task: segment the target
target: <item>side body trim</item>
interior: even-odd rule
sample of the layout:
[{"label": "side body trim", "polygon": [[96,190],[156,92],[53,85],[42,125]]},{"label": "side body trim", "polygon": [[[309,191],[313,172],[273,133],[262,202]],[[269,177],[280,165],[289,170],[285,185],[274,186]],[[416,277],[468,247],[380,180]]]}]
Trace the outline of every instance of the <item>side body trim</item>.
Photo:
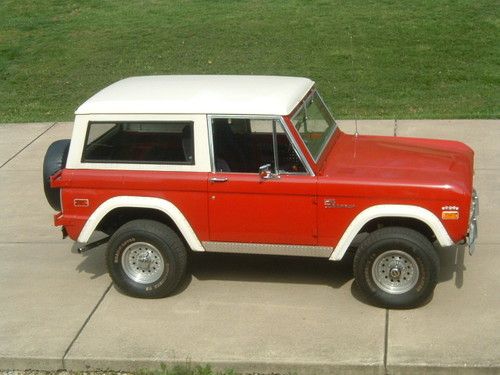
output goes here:
[{"label": "side body trim", "polygon": [[421,221],[428,225],[434,233],[440,245],[444,247],[453,245],[453,242],[449,236],[447,231],[438,218],[430,211],[421,207],[410,205],[376,205],[366,209],[356,216],[344,233],[329,259],[333,261],[341,260],[352,241],[366,223],[373,219],[383,217],[398,217],[413,218]]},{"label": "side body trim", "polygon": [[231,253],[244,254],[276,255],[302,256],[307,257],[315,257],[328,258],[332,252],[332,247],[327,247],[300,245],[273,244],[251,243],[216,242],[207,242],[202,243],[207,252]]},{"label": "side body trim", "polygon": [[126,207],[149,208],[161,211],[168,215],[175,223],[189,245],[193,251],[205,251],[199,240],[188,221],[176,206],[167,200],[151,197],[123,196],[118,196],[110,199],[101,204],[92,214],[87,221],[78,238],[78,242],[86,243],[102,219],[112,210],[118,208]]}]

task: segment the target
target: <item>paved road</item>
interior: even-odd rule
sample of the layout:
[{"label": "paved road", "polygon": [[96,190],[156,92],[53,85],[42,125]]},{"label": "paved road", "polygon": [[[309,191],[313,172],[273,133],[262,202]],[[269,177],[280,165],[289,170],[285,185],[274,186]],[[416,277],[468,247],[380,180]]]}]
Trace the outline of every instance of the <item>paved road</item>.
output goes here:
[{"label": "paved road", "polygon": [[[439,251],[443,267],[433,299],[426,306],[406,311],[386,310],[368,305],[355,286],[349,266],[321,260],[247,256],[198,255],[193,258],[190,275],[179,294],[163,300],[139,300],[122,295],[112,286],[103,262],[103,247],[78,256],[70,239],[62,240],[58,229],[52,226],[52,212],[45,200],[41,183],[41,165],[46,148],[53,140],[70,137],[71,123],[6,124],[0,128],[0,369],[86,370],[91,369],[131,370],[179,361],[209,363],[216,368],[231,368],[242,371],[310,374],[351,373],[388,374],[435,373],[500,373],[500,283],[498,273],[500,266],[500,231],[498,215],[500,211],[500,121],[408,121],[398,121],[397,135],[458,139],[466,142],[476,150],[476,184],[481,200],[480,235],[476,253],[472,258],[460,246]],[[393,135],[395,121],[359,121],[360,133]],[[353,121],[341,121],[342,129],[353,132]]]}]

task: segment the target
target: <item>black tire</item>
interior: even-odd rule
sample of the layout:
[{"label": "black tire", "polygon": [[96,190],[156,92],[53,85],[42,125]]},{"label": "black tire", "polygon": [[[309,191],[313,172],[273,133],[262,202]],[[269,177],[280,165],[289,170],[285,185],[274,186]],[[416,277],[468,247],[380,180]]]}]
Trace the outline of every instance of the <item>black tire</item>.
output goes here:
[{"label": "black tire", "polygon": [[[185,273],[187,262],[187,253],[183,242],[173,230],[164,224],[151,220],[133,220],[120,227],[112,236],[108,244],[106,255],[108,270],[115,285],[126,294],[136,297],[145,298],[160,298],[168,296],[176,290]],[[164,266],[162,270],[161,266],[161,260]],[[135,259],[138,263],[132,263]]]},{"label": "black tire", "polygon": [[48,202],[53,209],[57,211],[61,211],[60,192],[60,188],[50,188],[50,177],[59,170],[64,168],[66,164],[70,142],[69,138],[53,142],[48,148],[44,158],[43,167],[43,182],[45,195]]},{"label": "black tire", "polygon": [[354,274],[356,282],[362,291],[378,305],[388,308],[409,308],[418,306],[429,298],[437,283],[440,265],[438,256],[433,246],[428,239],[418,232],[407,228],[397,227],[388,227],[374,231],[360,244],[354,259]]}]

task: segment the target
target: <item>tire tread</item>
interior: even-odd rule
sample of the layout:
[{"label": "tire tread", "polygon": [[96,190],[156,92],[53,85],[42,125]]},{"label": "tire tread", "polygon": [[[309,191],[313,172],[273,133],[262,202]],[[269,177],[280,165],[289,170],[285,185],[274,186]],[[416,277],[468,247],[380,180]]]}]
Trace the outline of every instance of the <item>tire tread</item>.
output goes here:
[{"label": "tire tread", "polygon": [[[187,266],[187,252],[184,244],[175,231],[166,225],[157,221],[144,219],[140,219],[130,221],[120,227],[112,236],[108,244],[106,252],[106,261],[111,278],[116,285],[127,294],[137,297],[148,298],[162,298],[171,294],[175,291],[183,277]],[[129,286],[121,277],[113,272],[115,249],[119,245],[121,237],[127,235],[127,233],[143,233],[151,235],[161,242],[167,245],[173,256],[173,271],[174,273],[172,282],[167,283],[160,288],[156,290],[146,292],[138,290]]]},{"label": "tire tread", "polygon": [[[440,261],[438,255],[430,241],[422,234],[412,229],[401,227],[385,227],[372,232],[360,245],[354,258],[353,271],[357,284],[368,297],[376,301],[376,303],[389,308],[407,308],[414,307],[422,303],[432,292],[437,282],[440,265]],[[369,288],[364,276],[365,268],[368,255],[372,250],[383,241],[392,240],[399,241],[405,241],[413,245],[414,248],[421,249],[416,251],[423,253],[418,255],[427,259],[423,260],[429,263],[429,278],[425,293],[419,295],[412,299],[405,297],[406,293],[399,295],[393,295],[380,291],[374,291]]]}]

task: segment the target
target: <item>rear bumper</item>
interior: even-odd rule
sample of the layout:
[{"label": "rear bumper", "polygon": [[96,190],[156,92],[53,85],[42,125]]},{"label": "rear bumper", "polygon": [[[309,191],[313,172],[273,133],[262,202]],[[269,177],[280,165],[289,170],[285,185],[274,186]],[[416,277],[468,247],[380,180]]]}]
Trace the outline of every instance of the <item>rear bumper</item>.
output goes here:
[{"label": "rear bumper", "polygon": [[472,255],[475,249],[475,242],[477,238],[478,234],[478,228],[477,219],[479,215],[479,199],[476,191],[474,189],[472,196],[471,211],[469,225],[468,233],[466,239],[466,243],[469,250],[469,254]]}]

